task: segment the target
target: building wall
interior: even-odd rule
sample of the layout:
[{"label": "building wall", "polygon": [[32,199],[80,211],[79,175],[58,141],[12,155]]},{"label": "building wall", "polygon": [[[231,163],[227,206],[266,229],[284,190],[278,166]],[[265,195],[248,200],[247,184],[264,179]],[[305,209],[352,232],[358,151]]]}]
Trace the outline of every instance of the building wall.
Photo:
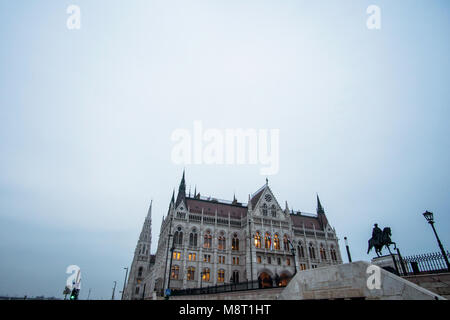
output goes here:
[{"label": "building wall", "polygon": [[[168,287],[170,271],[172,238],[176,231],[183,233],[182,244],[174,244],[175,259],[172,258],[172,267],[178,266],[178,279],[170,279],[170,289],[176,289],[195,288],[219,285],[223,282],[218,282],[218,270],[224,270],[224,283],[230,283],[233,272],[239,273],[239,282],[250,280],[256,280],[264,272],[274,280],[283,275],[290,277],[295,273],[295,267],[300,270],[342,263],[337,236],[324,217],[325,224],[321,230],[317,230],[315,226],[319,223],[318,217],[308,219],[314,223],[307,225],[293,224],[293,215],[297,218],[304,217],[299,213],[289,212],[287,207],[283,211],[267,185],[259,194],[260,200],[254,200],[254,209],[252,205],[253,199],[249,199],[249,206],[245,208],[246,214],[239,218],[221,215],[217,212],[195,212],[187,208],[184,194],[176,207],[173,198],[167,215],[162,222],[154,270],[154,289],[158,291]],[[276,203],[276,217],[262,216],[261,206],[266,202],[263,198],[268,192],[274,200],[270,203]],[[300,257],[298,249],[295,257],[295,264],[290,248],[285,250],[283,241],[284,235],[294,242],[297,249],[302,245],[304,255]],[[275,234],[280,238],[280,249],[270,248],[264,248],[264,237],[266,233],[270,233],[272,242]],[[198,232],[197,247],[189,246],[189,235],[194,229]],[[218,238],[222,233],[226,241],[225,250],[218,250]],[[210,271],[210,281],[203,281],[200,272],[208,267]],[[204,247],[204,237],[208,232],[212,237],[212,244],[210,248]],[[189,267],[195,268],[194,280],[187,280],[187,272]],[[261,248],[256,248],[254,237],[257,231],[261,236]],[[232,240],[235,235],[239,240],[239,250],[232,250]],[[310,244],[315,248],[315,258],[311,257],[309,250]],[[189,253],[197,255],[195,261],[189,261]],[[333,246],[335,253],[335,259],[331,259],[330,250]],[[326,252],[324,259],[320,252],[321,244]],[[219,256],[225,256],[225,263],[219,263]],[[204,255],[211,257],[205,261]],[[235,258],[239,258],[238,265]]]}]

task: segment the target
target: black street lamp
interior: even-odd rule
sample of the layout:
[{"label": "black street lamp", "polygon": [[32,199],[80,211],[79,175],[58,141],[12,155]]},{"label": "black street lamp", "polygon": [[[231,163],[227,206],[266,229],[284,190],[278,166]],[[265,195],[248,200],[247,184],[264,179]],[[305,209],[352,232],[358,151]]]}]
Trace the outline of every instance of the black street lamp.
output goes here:
[{"label": "black street lamp", "polygon": [[291,252],[293,256],[294,264],[294,275],[292,276],[295,276],[297,272],[296,263],[295,259],[296,259],[295,253],[295,249],[293,245],[289,239],[288,240],[289,245],[290,243],[291,248]]},{"label": "black street lamp", "polygon": [[443,246],[438,236],[434,226],[434,222],[433,213],[428,211],[426,211],[423,215],[429,224],[431,225],[437,240],[438,244],[443,256],[447,266],[448,271],[450,271],[450,264],[447,256]]},{"label": "black street lamp", "polygon": [[[167,289],[170,289],[170,282],[172,275],[172,270],[173,254],[175,249],[175,245],[174,240],[173,238],[172,245],[172,246],[170,250],[171,254],[170,264],[169,269],[169,275]],[[172,238],[173,236],[174,235],[169,235],[169,240],[171,236]]]},{"label": "black street lamp", "polygon": [[346,249],[349,262],[350,264],[352,261],[351,256],[347,240],[347,237],[344,237]]},{"label": "black street lamp", "polygon": [[124,267],[124,270],[126,270],[125,280],[124,281],[124,285],[123,287],[121,300],[125,299],[124,298],[125,291],[127,279],[128,271],[128,267]]}]

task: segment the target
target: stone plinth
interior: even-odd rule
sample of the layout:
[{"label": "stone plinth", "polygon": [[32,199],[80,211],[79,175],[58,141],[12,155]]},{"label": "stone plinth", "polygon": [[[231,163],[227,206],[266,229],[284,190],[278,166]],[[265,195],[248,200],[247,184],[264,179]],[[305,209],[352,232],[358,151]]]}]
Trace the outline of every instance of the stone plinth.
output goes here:
[{"label": "stone plinth", "polygon": [[298,272],[288,285],[279,295],[278,299],[295,300],[338,299],[357,299],[380,300],[447,300],[441,296],[393,274],[377,266],[372,265],[367,262],[360,261],[358,262],[330,266],[302,271]]}]

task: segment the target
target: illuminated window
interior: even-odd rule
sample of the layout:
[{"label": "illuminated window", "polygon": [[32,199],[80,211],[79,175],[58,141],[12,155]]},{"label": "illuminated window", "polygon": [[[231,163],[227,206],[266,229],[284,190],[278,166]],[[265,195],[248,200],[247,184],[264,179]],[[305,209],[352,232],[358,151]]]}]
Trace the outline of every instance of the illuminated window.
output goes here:
[{"label": "illuminated window", "polygon": [[226,240],[224,236],[222,235],[218,237],[218,250],[225,250],[226,248]]},{"label": "illuminated window", "polygon": [[195,268],[193,267],[188,267],[187,272],[187,280],[195,280]]},{"label": "illuminated window", "polygon": [[265,236],[264,241],[265,239],[265,248],[267,249],[271,249],[271,238],[269,233],[266,233]]},{"label": "illuminated window", "polygon": [[234,233],[234,236],[232,240],[232,250],[237,251],[239,251],[239,240],[236,233],[235,235]]},{"label": "illuminated window", "polygon": [[177,280],[179,276],[179,266],[172,266],[171,274],[171,278],[175,280]]},{"label": "illuminated window", "polygon": [[173,259],[176,260],[180,260],[181,258],[181,253],[179,252],[175,252],[174,250],[173,255]]},{"label": "illuminated window", "polygon": [[259,232],[256,232],[255,236],[254,237],[254,243],[256,248],[261,248],[261,237]]},{"label": "illuminated window", "polygon": [[260,264],[261,262],[261,256],[257,256],[257,263]]},{"label": "illuminated window", "polygon": [[218,276],[217,281],[220,282],[224,282],[225,278],[225,271],[223,270],[219,270],[218,272]]},{"label": "illuminated window", "polygon": [[189,261],[195,261],[196,259],[196,253],[189,253],[188,258]]},{"label": "illuminated window", "polygon": [[202,276],[202,280],[205,281],[210,281],[210,270],[209,268],[205,268],[204,270],[203,268]]},{"label": "illuminated window", "polygon": [[277,234],[275,234],[274,237],[274,249],[276,250],[280,250],[280,242]]},{"label": "illuminated window", "polygon": [[210,263],[211,261],[211,255],[206,255],[205,253],[204,258],[204,260],[202,261]]},{"label": "illuminated window", "polygon": [[233,265],[239,265],[239,257],[233,257],[232,259]]},{"label": "illuminated window", "polygon": [[204,248],[212,248],[212,237],[210,233],[210,231],[207,231],[204,236]]}]

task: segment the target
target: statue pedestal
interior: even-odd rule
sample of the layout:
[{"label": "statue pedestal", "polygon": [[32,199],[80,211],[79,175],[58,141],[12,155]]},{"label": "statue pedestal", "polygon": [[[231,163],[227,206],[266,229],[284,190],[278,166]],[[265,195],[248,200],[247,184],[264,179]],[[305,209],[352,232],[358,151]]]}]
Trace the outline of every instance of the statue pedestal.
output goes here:
[{"label": "statue pedestal", "polygon": [[371,262],[372,264],[384,269],[393,273],[398,274],[398,266],[394,263],[393,258],[394,257],[396,262],[399,261],[398,255],[397,254],[389,255],[391,254],[379,257],[372,258]]}]

